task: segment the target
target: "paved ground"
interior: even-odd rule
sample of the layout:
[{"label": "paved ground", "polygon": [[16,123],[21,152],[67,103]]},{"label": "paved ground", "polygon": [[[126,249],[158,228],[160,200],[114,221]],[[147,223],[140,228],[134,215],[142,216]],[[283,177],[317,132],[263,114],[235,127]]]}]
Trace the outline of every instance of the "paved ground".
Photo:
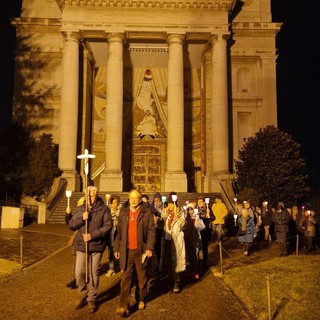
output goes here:
[{"label": "paved ground", "polygon": [[[72,273],[73,257],[71,253],[70,240],[72,233],[66,225],[44,225],[32,224],[25,228],[14,230],[0,229],[0,257],[21,262],[20,250],[22,246],[22,258],[23,270],[1,282],[0,289],[1,300],[0,309],[1,319],[6,320],[49,320],[116,319],[115,311],[118,306],[120,273],[111,278],[105,276],[107,269],[107,257],[103,257],[102,274],[100,278],[99,303],[99,310],[94,314],[89,313],[87,306],[80,310],[75,310],[74,306],[77,299],[77,290],[73,290],[66,287]],[[219,245],[212,243],[209,249],[209,268],[204,271],[201,281],[192,284],[184,275],[182,282],[182,290],[179,295],[168,291],[167,279],[159,280],[151,287],[146,309],[138,312],[132,305],[131,319],[182,319],[239,320],[254,319],[242,304],[223,284],[219,275],[221,271],[251,263],[258,262],[280,256],[276,243],[270,244],[260,243],[255,245],[253,254],[247,257],[243,256],[241,247],[236,238],[227,238],[221,251],[223,256],[222,265],[220,262]],[[134,303],[134,293],[132,293],[132,303]]]}]

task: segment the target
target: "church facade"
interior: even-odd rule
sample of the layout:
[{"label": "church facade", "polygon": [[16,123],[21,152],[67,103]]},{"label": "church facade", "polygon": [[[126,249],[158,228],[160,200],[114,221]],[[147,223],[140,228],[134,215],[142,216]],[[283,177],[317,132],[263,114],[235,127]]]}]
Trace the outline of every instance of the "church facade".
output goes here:
[{"label": "church facade", "polygon": [[85,177],[83,161],[77,158],[86,149],[96,157],[89,160],[89,178],[101,191],[120,192],[136,187],[143,192],[220,192],[220,183],[233,178],[234,162],[245,138],[252,136],[261,128],[271,124],[277,126],[276,69],[276,36],[282,25],[272,21],[270,0],[140,0],[23,0],[21,16],[12,20],[17,35],[15,84],[13,117],[16,122],[31,126],[35,136],[50,132],[59,147],[59,166],[68,182],[68,190],[80,191]]}]

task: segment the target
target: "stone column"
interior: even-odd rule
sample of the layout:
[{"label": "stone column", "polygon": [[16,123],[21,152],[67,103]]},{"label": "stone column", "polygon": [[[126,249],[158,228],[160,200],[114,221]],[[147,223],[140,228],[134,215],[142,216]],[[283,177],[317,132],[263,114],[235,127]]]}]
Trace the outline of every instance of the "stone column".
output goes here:
[{"label": "stone column", "polygon": [[220,187],[219,182],[228,177],[229,171],[229,140],[228,133],[229,129],[228,122],[228,92],[227,69],[227,35],[213,35],[211,39],[212,50],[211,65],[211,145],[212,167],[212,171],[210,177],[209,187],[211,192],[220,192]]},{"label": "stone column", "polygon": [[263,127],[267,124],[272,124],[277,126],[277,102],[276,79],[276,60],[277,56],[273,53],[268,54],[261,54],[262,67],[261,65],[262,71],[262,94],[263,108],[258,108],[259,115],[259,119],[262,119],[260,123],[259,122],[259,127]]},{"label": "stone column", "polygon": [[123,191],[122,160],[122,148],[123,116],[123,47],[124,35],[116,33],[108,35],[108,50],[107,73],[107,96],[106,119],[106,138],[105,145],[106,167],[101,175],[100,184],[100,190],[107,191],[114,191],[118,192]]},{"label": "stone column", "polygon": [[167,165],[165,177],[165,191],[170,192],[170,191],[183,192],[187,192],[187,182],[186,175],[184,172],[184,88],[183,65],[183,42],[186,35],[173,35],[168,36],[167,40],[169,48],[168,71],[168,123],[167,146]]},{"label": "stone column", "polygon": [[[88,153],[92,153],[92,149],[91,139],[92,129],[93,121],[92,123],[93,104],[92,97],[94,93],[94,76],[95,60],[91,51],[84,45],[83,48],[83,60],[79,62],[81,66],[82,63],[83,75],[82,79],[83,83],[83,93],[82,100],[79,101],[79,107],[81,107],[82,111],[81,119],[79,119],[79,132],[78,135],[80,138],[78,142],[80,146],[79,152],[83,154],[86,148],[90,152]],[[78,167],[79,173],[83,182],[86,177],[84,170],[84,161],[81,161],[80,167]],[[92,165],[95,160],[89,159],[89,166],[90,170],[89,175],[93,174],[92,173]],[[88,184],[90,180],[88,176]],[[82,186],[84,189],[84,182]],[[81,120],[81,127],[80,125]]]},{"label": "stone column", "polygon": [[80,187],[79,175],[76,171],[77,149],[78,119],[78,106],[79,84],[79,34],[75,32],[71,32],[66,34],[64,41],[63,61],[61,97],[60,120],[59,154],[59,167],[63,172],[62,177],[68,179],[68,190],[78,191]]}]

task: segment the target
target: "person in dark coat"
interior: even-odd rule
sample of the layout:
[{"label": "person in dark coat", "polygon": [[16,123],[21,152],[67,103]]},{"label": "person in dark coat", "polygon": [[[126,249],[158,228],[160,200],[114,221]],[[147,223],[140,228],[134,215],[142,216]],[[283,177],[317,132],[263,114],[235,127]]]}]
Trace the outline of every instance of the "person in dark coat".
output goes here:
[{"label": "person in dark coat", "polygon": [[301,229],[303,230],[304,234],[304,247],[309,250],[307,251],[312,251],[313,249],[313,240],[316,235],[316,226],[315,211],[313,210],[305,210],[302,218],[300,221]]},{"label": "person in dark coat", "polygon": [[286,256],[287,254],[287,240],[286,238],[289,230],[288,225],[290,221],[291,217],[291,216],[288,210],[286,210],[283,202],[279,202],[276,209],[272,214],[272,221],[275,225],[275,228],[276,238],[278,242],[280,250],[281,256]]},{"label": "person in dark coat", "polygon": [[[205,227],[201,232],[200,230],[201,236],[202,246],[202,265],[203,269],[206,269],[208,260],[208,249],[209,243],[212,239],[212,224],[215,219],[217,220],[217,216],[214,215],[213,209],[211,210],[205,202],[205,197],[199,196],[197,200],[196,210],[198,208],[199,218],[203,220]],[[226,213],[221,219],[221,224],[218,232],[218,237],[217,241],[220,241],[222,237],[224,225],[225,220],[224,219],[228,212],[226,209]],[[212,208],[216,208],[219,213],[224,210],[224,208],[220,211],[221,207],[225,206],[221,200],[221,204],[219,203],[218,207],[212,205]],[[214,229],[217,230],[219,229]]]},{"label": "person in dark coat", "polygon": [[262,202],[261,213],[262,225],[264,229],[264,241],[268,241],[271,242],[272,240],[272,238],[270,232],[270,227],[272,223],[272,208],[269,204],[268,206],[268,201],[264,201]]},{"label": "person in dark coat", "polygon": [[117,228],[117,234],[114,243],[114,252],[115,258],[119,260],[120,269],[123,271],[121,280],[120,299],[120,304],[115,313],[121,316],[129,316],[130,298],[130,291],[136,273],[137,279],[136,291],[138,291],[135,299],[139,299],[138,304],[138,309],[141,310],[145,308],[145,299],[147,292],[147,278],[146,271],[147,259],[152,256],[156,238],[155,226],[153,216],[149,206],[143,205],[141,193],[138,190],[134,189],[129,192],[129,206],[123,207],[120,211]]},{"label": "person in dark coat", "polygon": [[186,252],[187,259],[189,263],[190,267],[190,275],[193,280],[200,280],[200,273],[199,266],[200,262],[199,257],[199,253],[201,246],[201,231],[205,229],[206,227],[202,219],[199,218],[199,214],[197,211],[195,214],[195,203],[188,203],[186,211],[186,226],[184,230],[184,236]]},{"label": "person in dark coat", "polygon": [[165,205],[162,201],[162,195],[158,192],[156,192],[153,197],[153,201],[150,205],[150,208],[153,214],[156,230],[155,256],[152,259],[154,263],[153,264],[153,270],[153,274],[158,274],[159,272],[159,264],[161,256],[161,241],[163,233],[164,222],[162,218],[162,213],[165,207]]},{"label": "person in dark coat", "polygon": [[106,248],[106,240],[110,234],[112,227],[112,219],[109,208],[105,205],[103,201],[98,195],[98,188],[91,186],[88,189],[88,196],[87,203],[77,207],[69,223],[69,228],[76,232],[74,245],[76,252],[76,258],[75,273],[80,297],[76,305],[76,309],[82,308],[87,302],[92,313],[97,310],[96,300],[99,282],[101,257]]}]

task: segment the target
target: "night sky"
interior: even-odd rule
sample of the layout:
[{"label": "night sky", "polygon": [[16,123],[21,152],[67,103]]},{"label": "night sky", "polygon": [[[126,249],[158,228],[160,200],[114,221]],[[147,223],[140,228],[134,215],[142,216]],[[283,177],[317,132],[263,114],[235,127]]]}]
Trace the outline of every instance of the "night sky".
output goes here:
[{"label": "night sky", "polygon": [[[285,0],[272,0],[272,14],[274,22],[283,22],[282,27],[276,38],[278,59],[277,64],[278,123],[280,129],[289,133],[296,142],[300,144],[302,157],[306,159],[307,167],[311,185],[320,187],[320,156],[318,139],[320,135],[320,127],[317,122],[319,104],[316,96],[320,89],[318,90],[319,58],[316,54],[316,41],[320,34],[320,30],[316,15],[318,10],[307,1]],[[0,42],[1,49],[0,70],[0,132],[3,132],[4,128],[10,124],[11,120],[12,91],[14,59],[13,53],[14,45],[14,30],[10,24],[9,17],[16,17],[20,15],[21,0],[13,0],[7,1],[1,0],[0,5],[0,27],[2,38]]]}]

